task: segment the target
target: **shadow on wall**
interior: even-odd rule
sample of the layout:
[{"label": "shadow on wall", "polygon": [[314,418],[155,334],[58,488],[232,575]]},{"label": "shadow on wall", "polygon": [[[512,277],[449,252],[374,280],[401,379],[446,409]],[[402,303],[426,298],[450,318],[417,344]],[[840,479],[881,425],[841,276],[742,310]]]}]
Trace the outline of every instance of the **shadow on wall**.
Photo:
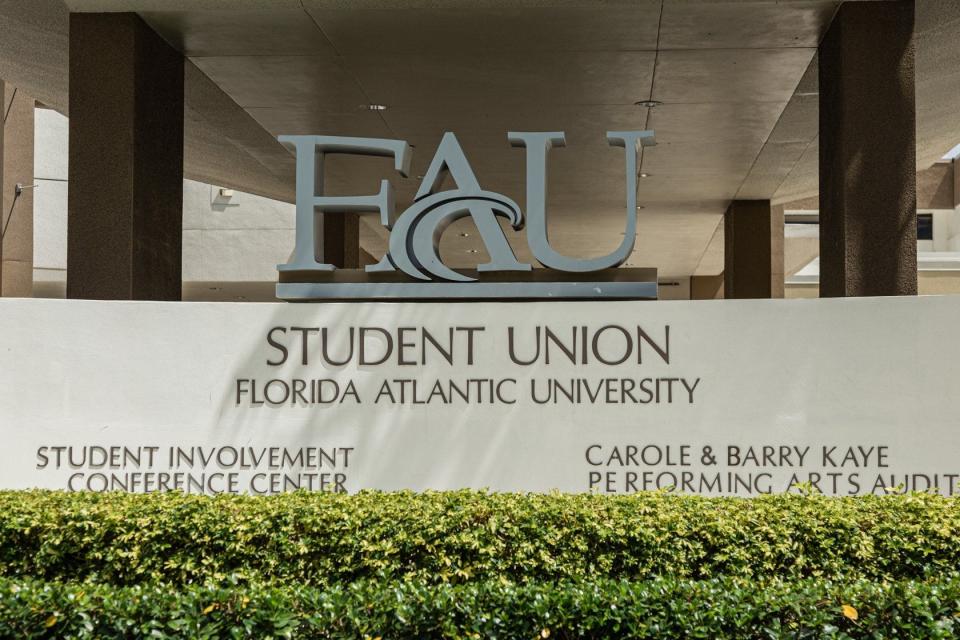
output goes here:
[{"label": "shadow on wall", "polygon": [[[548,449],[558,444],[539,440],[536,430],[526,429],[529,419],[509,405],[471,404],[456,408],[407,402],[398,404],[374,402],[382,383],[397,378],[423,378],[421,369],[390,366],[327,365],[319,357],[319,337],[314,339],[308,367],[302,365],[299,348],[293,349],[284,365],[270,367],[266,360],[277,352],[267,349],[266,335],[272,326],[328,327],[331,333],[331,356],[342,359],[349,352],[347,338],[350,327],[396,327],[403,304],[364,304],[330,303],[326,304],[277,304],[259,325],[260,340],[242,347],[246,355],[233,363],[221,394],[213,428],[198,444],[235,442],[242,447],[253,442],[237,442],[236,433],[257,434],[257,444],[270,443],[286,446],[354,447],[360,468],[349,475],[348,490],[355,491],[357,486],[397,489],[423,490],[447,484],[444,478],[462,478],[468,487],[485,488],[491,479],[504,475],[507,447]],[[237,378],[257,378],[262,383],[272,378],[287,379],[335,379],[342,389],[352,379],[363,402],[358,407],[353,400],[321,405],[292,404],[251,406],[246,398],[238,406],[234,388],[228,385]],[[496,364],[486,349],[476,355],[476,366],[460,369],[441,360],[431,368],[436,376],[458,378],[497,378]],[[448,304],[419,304],[415,324],[442,336],[449,326],[464,324],[450,318]],[[524,319],[531,324],[547,324],[556,318],[553,305],[537,305],[538,314]],[[244,314],[230,314],[225,307],[222,319],[225,325],[243,322]],[[236,331],[224,325],[226,335],[249,335],[250,327]],[[490,307],[509,307],[501,303],[472,303],[488,312]],[[486,335],[499,349],[501,336]],[[530,384],[526,378],[519,378],[518,387]],[[379,463],[364,465],[361,458]],[[433,380],[420,381],[429,387]],[[494,308],[491,318],[501,310]]]}]

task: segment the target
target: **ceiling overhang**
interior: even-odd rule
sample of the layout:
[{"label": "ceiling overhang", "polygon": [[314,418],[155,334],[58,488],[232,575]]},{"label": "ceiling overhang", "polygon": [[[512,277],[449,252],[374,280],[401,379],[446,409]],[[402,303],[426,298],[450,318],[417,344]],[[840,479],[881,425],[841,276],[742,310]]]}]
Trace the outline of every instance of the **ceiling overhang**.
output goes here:
[{"label": "ceiling overhang", "polygon": [[[605,145],[606,130],[654,128],[659,144],[644,151],[639,192],[637,266],[658,266],[665,275],[710,274],[722,270],[722,251],[717,250],[721,216],[731,198],[768,198],[780,202],[816,194],[817,123],[816,48],[840,2],[831,0],[611,0],[603,3],[581,0],[192,0],[66,0],[72,11],[135,11],[187,57],[187,172],[191,177],[287,200],[292,198],[292,157],[274,141],[279,134],[328,134],[401,138],[415,145],[413,177],[405,180],[393,174],[390,163],[344,157],[330,166],[329,189],[344,193],[374,192],[381,178],[392,177],[401,204],[410,201],[444,131],[456,132],[483,186],[524,202],[524,153],[507,145],[510,130],[563,130],[569,147],[554,151],[549,159],[551,236],[558,248],[583,257],[605,253],[620,243],[625,203],[622,152]],[[960,47],[955,42],[960,10],[956,3],[918,3],[918,164],[929,164],[960,139],[960,121],[953,116],[960,87]],[[49,73],[36,97],[66,112],[66,74]],[[475,240],[460,233],[446,235],[442,247],[452,265],[477,258],[465,253]],[[44,66],[49,71],[65,63],[66,37],[64,32],[45,35],[60,48]],[[634,104],[650,98],[664,104],[651,110]],[[36,4],[54,15],[56,0],[42,0]],[[39,17],[41,23],[66,24],[65,17]],[[369,104],[386,104],[387,111],[369,111]]]}]

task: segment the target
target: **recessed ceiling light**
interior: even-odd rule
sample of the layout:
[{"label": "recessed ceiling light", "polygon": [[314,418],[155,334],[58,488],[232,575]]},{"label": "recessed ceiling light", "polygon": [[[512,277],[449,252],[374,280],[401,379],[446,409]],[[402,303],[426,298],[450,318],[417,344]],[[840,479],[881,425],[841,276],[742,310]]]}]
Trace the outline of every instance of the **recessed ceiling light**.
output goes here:
[{"label": "recessed ceiling light", "polygon": [[466,232],[462,232],[458,235],[460,235],[460,237],[469,237],[470,234]]},{"label": "recessed ceiling light", "polygon": [[476,254],[480,252],[476,249],[469,249],[468,251],[467,249],[467,253],[474,254]]},{"label": "recessed ceiling light", "polygon": [[645,209],[645,205],[638,205],[637,208],[637,210],[640,210]]},{"label": "recessed ceiling light", "polygon": [[640,178],[646,178],[650,177],[651,174],[645,172],[641,172],[639,175]]},{"label": "recessed ceiling light", "polygon": [[367,104],[365,108],[370,111],[384,111],[388,108],[386,105],[382,104],[370,103],[372,104]]},{"label": "recessed ceiling light", "polygon": [[655,100],[649,99],[651,100],[644,100],[638,101],[634,103],[636,106],[648,108],[654,108],[662,105],[663,103],[661,101]]}]

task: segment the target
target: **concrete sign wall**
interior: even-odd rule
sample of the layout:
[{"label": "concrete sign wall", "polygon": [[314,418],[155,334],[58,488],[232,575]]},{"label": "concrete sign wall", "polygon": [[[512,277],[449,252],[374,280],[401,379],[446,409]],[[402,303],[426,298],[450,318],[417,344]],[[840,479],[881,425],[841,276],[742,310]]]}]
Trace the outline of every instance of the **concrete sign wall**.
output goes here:
[{"label": "concrete sign wall", "polygon": [[332,490],[489,488],[495,490],[628,492],[651,489],[746,496],[785,490],[808,481],[830,495],[881,493],[898,487],[960,493],[960,328],[960,297],[782,301],[399,304],[238,304],[0,300],[0,487],[269,493],[298,488]]}]

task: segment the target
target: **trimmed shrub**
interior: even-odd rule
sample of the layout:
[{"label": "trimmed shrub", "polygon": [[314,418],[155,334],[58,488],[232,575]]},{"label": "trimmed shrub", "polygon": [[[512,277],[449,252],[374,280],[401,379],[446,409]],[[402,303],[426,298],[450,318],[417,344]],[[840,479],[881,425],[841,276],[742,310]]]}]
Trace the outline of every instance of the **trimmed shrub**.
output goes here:
[{"label": "trimmed shrub", "polygon": [[164,581],[178,585],[232,580],[325,586],[367,579],[434,584],[503,579],[520,582],[609,578],[643,580],[658,576],[699,580],[721,576],[794,580],[809,578],[889,580],[920,579],[960,569],[960,500],[923,494],[835,499],[813,495],[785,495],[746,499],[697,497],[658,493],[629,496],[493,494],[481,492],[385,493],[369,492],[353,495],[298,493],[269,497],[223,496],[212,498],[174,493],[143,495],[35,492],[0,492],[0,575],[55,580],[88,580],[117,585]]},{"label": "trimmed shrub", "polygon": [[363,582],[330,588],[241,586],[230,588],[191,586],[175,592],[158,585],[125,587],[0,580],[0,636],[20,638],[94,638],[102,640],[141,638],[211,638],[386,639],[479,638],[495,640],[638,639],[676,640],[698,638],[741,640],[755,638],[890,638],[928,640],[960,635],[960,579],[953,575],[938,582],[901,581],[890,583],[855,582],[845,584],[819,580],[759,583],[734,579],[699,581],[663,579],[642,582],[600,581],[516,585],[502,580],[456,585]]}]

